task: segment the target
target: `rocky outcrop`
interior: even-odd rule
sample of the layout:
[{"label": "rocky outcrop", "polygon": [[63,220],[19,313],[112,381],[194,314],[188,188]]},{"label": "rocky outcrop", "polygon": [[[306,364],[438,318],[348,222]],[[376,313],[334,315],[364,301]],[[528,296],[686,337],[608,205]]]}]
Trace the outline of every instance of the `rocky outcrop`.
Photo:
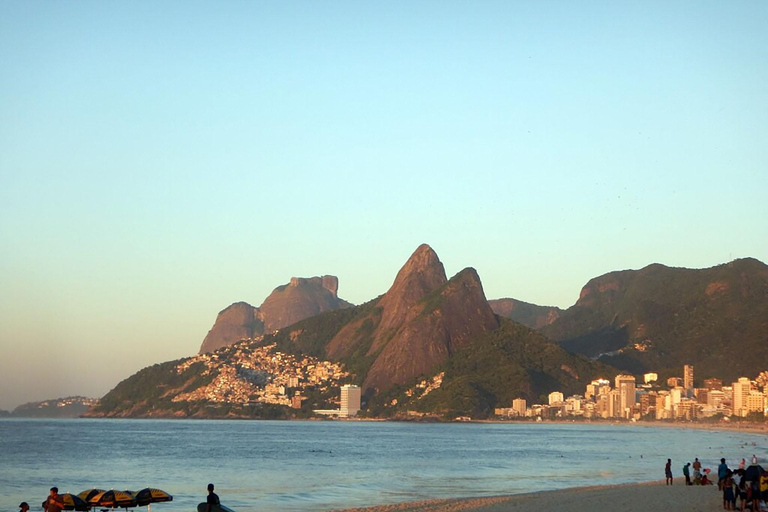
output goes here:
[{"label": "rocky outcrop", "polygon": [[292,277],[288,284],[277,287],[258,308],[244,302],[237,302],[220,312],[214,324],[200,347],[200,353],[213,351],[232,344],[242,339],[253,338],[283,328],[299,321],[326,311],[351,307],[351,304],[338,297],[338,277],[326,275],[321,277],[303,278]]},{"label": "rocky outcrop", "polygon": [[500,299],[488,300],[492,309],[497,315],[505,317],[534,329],[538,329],[554,322],[561,314],[563,310],[557,307],[549,306],[541,306],[529,303],[512,298],[504,298]]},{"label": "rocky outcrop", "polygon": [[258,309],[245,302],[237,302],[224,309],[219,313],[213,326],[204,339],[199,353],[210,352],[229,345],[243,339],[253,338],[264,333],[264,324]]},{"label": "rocky outcrop", "polygon": [[447,361],[451,354],[477,334],[498,328],[498,321],[487,302],[479,277],[473,268],[464,269],[450,280],[446,279],[444,268],[434,251],[426,243],[417,249],[402,268],[387,293],[381,297],[369,313],[342,328],[327,346],[328,355],[335,359],[347,358],[356,353],[373,360],[363,385],[366,391],[383,391],[396,384],[407,384],[420,375],[428,375],[439,365]]},{"label": "rocky outcrop", "polygon": [[292,278],[289,284],[278,287],[269,295],[259,308],[264,324],[264,332],[270,332],[287,326],[309,317],[328,311],[349,307],[352,305],[337,296],[338,279],[335,275],[309,278]]}]

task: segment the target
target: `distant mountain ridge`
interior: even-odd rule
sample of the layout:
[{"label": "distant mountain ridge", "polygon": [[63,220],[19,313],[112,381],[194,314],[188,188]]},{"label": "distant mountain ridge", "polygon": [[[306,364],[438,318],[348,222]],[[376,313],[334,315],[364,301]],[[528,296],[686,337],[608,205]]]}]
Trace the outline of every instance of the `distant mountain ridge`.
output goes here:
[{"label": "distant mountain ridge", "polygon": [[488,301],[494,313],[522,324],[534,329],[538,329],[550,324],[559,318],[563,311],[562,309],[552,306],[542,306],[526,302],[512,298],[502,298]]},{"label": "distant mountain ridge", "polygon": [[98,399],[90,398],[79,396],[72,396],[35,402],[31,402],[20,405],[7,415],[11,417],[26,418],[73,418],[80,417],[92,407],[99,403]]},{"label": "distant mountain ridge", "polygon": [[288,284],[277,287],[258,308],[244,302],[237,302],[220,311],[213,326],[202,342],[199,353],[210,352],[232,344],[242,339],[252,338],[268,333],[309,317],[328,311],[352,307],[350,303],[338,297],[338,277],[327,275],[322,277],[302,278],[293,277]]},{"label": "distant mountain ridge", "polygon": [[[488,417],[495,407],[508,407],[516,396],[533,401],[546,400],[547,393],[557,390],[572,394],[582,391],[586,383],[597,377],[610,377],[617,372],[580,356],[573,355],[530,328],[496,316],[487,301],[477,271],[467,267],[448,280],[437,254],[424,243],[409,258],[386,293],[360,306],[327,311],[262,336],[255,337],[192,359],[158,364],[135,373],[107,394],[92,416],[215,417],[289,417],[300,413],[260,403],[260,397],[270,393],[284,401],[272,382],[290,381],[279,360],[315,358],[320,366],[339,365],[342,376],[364,388],[365,414],[380,418],[417,411],[451,417],[462,415]],[[338,396],[338,391],[320,385],[301,405],[301,414],[311,415],[312,407]],[[246,307],[238,306],[231,312],[243,326],[254,322],[258,315],[251,316]],[[268,349],[285,355],[252,360],[252,355]],[[240,395],[238,404],[222,404],[215,396]],[[255,371],[260,376],[258,381],[243,381]],[[271,386],[269,391],[253,386]]]},{"label": "distant mountain ridge", "polygon": [[542,328],[541,332],[568,350],[591,357],[636,374],[651,371],[672,375],[679,374],[682,364],[693,364],[698,378],[713,376],[730,381],[740,376],[756,374],[768,368],[768,266],[752,257],[705,269],[673,268],[654,263],[639,270],[616,271],[592,279],[583,288],[576,304],[562,313],[553,323]]}]

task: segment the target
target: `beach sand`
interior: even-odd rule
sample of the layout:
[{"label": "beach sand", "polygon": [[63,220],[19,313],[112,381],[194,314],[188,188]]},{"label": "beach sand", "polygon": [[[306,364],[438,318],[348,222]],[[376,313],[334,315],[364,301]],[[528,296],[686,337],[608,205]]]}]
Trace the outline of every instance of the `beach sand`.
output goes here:
[{"label": "beach sand", "polygon": [[717,486],[685,486],[683,480],[679,479],[673,486],[666,486],[663,482],[588,487],[506,496],[409,502],[363,508],[347,509],[343,512],[518,512],[541,511],[576,512],[713,512],[722,511],[722,493],[717,491]]}]

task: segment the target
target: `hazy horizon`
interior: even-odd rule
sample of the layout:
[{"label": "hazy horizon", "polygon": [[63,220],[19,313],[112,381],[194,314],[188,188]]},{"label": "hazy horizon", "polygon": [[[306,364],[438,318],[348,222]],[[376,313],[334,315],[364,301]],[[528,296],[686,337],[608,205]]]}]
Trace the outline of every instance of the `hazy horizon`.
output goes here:
[{"label": "hazy horizon", "polygon": [[748,256],[768,262],[768,121],[768,36],[764,28],[768,4],[558,2],[522,4],[504,2],[326,3],[171,2],[160,4],[82,2],[0,3],[0,148],[0,306],[0,410],[22,403],[71,395],[100,396],[142,367],[195,354],[219,311],[237,300],[259,305],[273,289],[295,276],[338,275],[339,296],[358,305],[387,291],[401,265],[421,242],[432,245],[451,276],[469,265],[478,270],[488,299],[508,297],[543,305],[571,306],[587,280],[607,272],[658,264],[701,269]]}]

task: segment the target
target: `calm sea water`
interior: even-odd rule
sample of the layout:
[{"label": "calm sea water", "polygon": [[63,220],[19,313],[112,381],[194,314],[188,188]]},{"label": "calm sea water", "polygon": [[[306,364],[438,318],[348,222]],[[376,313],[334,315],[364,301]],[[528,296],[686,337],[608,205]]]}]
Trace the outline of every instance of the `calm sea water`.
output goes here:
[{"label": "calm sea water", "polygon": [[683,463],[699,456],[705,466],[715,469],[721,456],[731,461],[756,454],[762,460],[768,459],[765,435],[616,425],[550,424],[423,424],[384,422],[311,422],[144,420],[0,420],[0,507],[11,511],[24,499],[38,512],[50,486],[57,485],[61,492],[77,493],[91,487],[137,490],[149,486],[162,488],[174,496],[174,502],[154,504],[151,512],[193,512],[196,504],[204,500],[206,483],[214,482],[223,503],[240,512],[273,512],[314,511],[421,499],[499,495],[575,486],[646,481],[662,479],[665,460],[672,457],[674,474],[679,477]]}]

